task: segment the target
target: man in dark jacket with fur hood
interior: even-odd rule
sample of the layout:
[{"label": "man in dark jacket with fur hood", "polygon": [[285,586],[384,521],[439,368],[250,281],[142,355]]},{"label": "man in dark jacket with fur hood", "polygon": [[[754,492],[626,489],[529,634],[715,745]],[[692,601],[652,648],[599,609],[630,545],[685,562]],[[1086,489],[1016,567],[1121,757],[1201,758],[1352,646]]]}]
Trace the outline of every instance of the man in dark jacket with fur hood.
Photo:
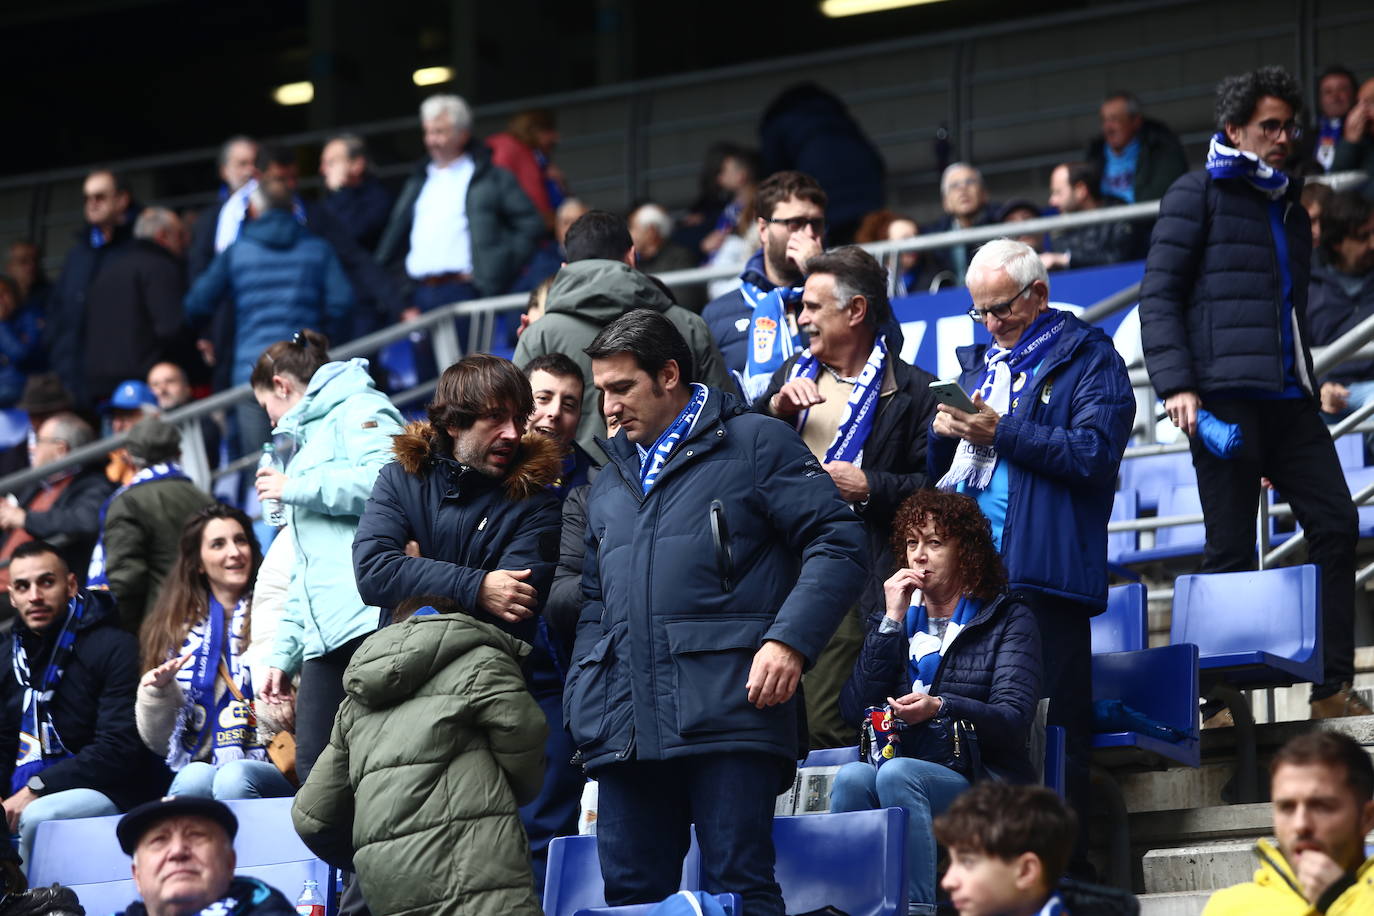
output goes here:
[{"label": "man in dark jacket with fur hood", "polygon": [[750,914],[783,914],[783,900],[773,875],[772,822],[775,796],[791,781],[796,759],[806,752],[805,710],[797,690],[803,667],[812,664],[829,640],[850,600],[863,586],[868,564],[863,527],[818,462],[786,424],[748,411],[734,396],[695,382],[689,347],[670,319],[657,311],[640,308],[607,325],[587,349],[605,413],[621,430],[603,447],[611,458],[590,489],[583,581],[584,603],[564,699],[565,720],[589,773],[599,780],[598,847],[609,905],[662,900],[677,888],[691,824],[695,822],[709,891],[741,893]]},{"label": "man in dark jacket with fur hood", "polygon": [[[1312,687],[1312,716],[1368,715],[1370,710],[1350,688],[1354,672],[1354,570],[1357,518],[1329,432],[1320,417],[1309,345],[1308,296],[1311,248],[1310,220],[1299,200],[1300,184],[1281,172],[1297,140],[1301,92],[1294,78],[1277,66],[1222,80],[1216,98],[1217,134],[1211,139],[1206,168],[1176,180],[1162,200],[1141,287],[1141,332],[1147,369],[1173,423],[1189,436],[1207,530],[1202,572],[1246,571],[1255,565],[1255,514],[1262,476],[1269,479],[1293,509],[1308,541],[1310,561],[1320,566],[1325,683]],[[1218,458],[1195,436],[1201,409],[1240,429],[1244,440],[1238,455]]]},{"label": "man in dark jacket with fur hood", "polygon": [[534,636],[534,619],[548,593],[559,554],[560,508],[558,497],[546,488],[561,472],[561,449],[552,439],[525,430],[534,404],[528,380],[509,360],[479,352],[449,367],[440,378],[427,422],[412,423],[395,441],[396,460],[382,469],[359,522],[352,550],[359,593],[367,603],[390,609],[416,594],[450,597],[471,614],[529,642]]}]

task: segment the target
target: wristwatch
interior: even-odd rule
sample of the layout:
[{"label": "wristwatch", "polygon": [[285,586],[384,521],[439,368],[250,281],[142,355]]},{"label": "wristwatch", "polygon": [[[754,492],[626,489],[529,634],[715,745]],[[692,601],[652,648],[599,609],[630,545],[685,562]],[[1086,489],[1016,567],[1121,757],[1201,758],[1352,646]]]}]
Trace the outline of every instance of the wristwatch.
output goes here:
[{"label": "wristwatch", "polygon": [[26,787],[35,794],[41,794],[46,787],[44,782],[39,775],[34,775],[27,780]]}]

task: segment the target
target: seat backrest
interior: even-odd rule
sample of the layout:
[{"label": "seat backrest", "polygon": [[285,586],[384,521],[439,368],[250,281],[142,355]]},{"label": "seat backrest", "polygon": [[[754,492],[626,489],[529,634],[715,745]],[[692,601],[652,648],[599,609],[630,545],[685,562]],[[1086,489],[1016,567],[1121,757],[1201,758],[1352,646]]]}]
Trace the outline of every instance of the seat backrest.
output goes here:
[{"label": "seat backrest", "polygon": [[1140,510],[1153,510],[1159,506],[1164,491],[1179,483],[1197,483],[1189,452],[1184,452],[1142,456],[1123,460],[1120,469],[1121,489],[1131,489],[1137,491]]},{"label": "seat backrest", "polygon": [[[1347,467],[1345,471],[1346,481],[1352,497],[1374,482],[1374,467]],[[1374,526],[1374,501],[1357,507],[1359,519],[1359,525],[1362,532]]]},{"label": "seat backrest", "polygon": [[[606,907],[604,880],[601,872],[595,835],[556,837],[549,843],[543,902],[544,916],[571,916],[581,910]],[[700,853],[693,830],[692,840],[683,864],[681,890],[700,890]]]},{"label": "seat backrest", "polygon": [[1104,613],[1091,618],[1092,653],[1130,651],[1145,648],[1147,644],[1147,589],[1141,582],[1109,588],[1107,607]]},{"label": "seat backrest", "polygon": [[895,916],[906,913],[905,845],[906,818],[900,807],[864,811],[775,818],[773,834],[776,853],[775,878],[781,888],[788,912],[803,913],[833,906],[852,916]]},{"label": "seat backrest", "polygon": [[1256,571],[1187,575],[1176,579],[1171,632],[1171,644],[1195,643],[1201,657],[1260,651],[1298,662],[1308,662],[1319,649],[1319,577],[1316,565],[1305,565]]},{"label": "seat backrest", "polygon": [[1054,791],[1063,799],[1065,791],[1066,731],[1062,726],[1046,726],[1045,731],[1045,746],[1042,782],[1045,787]]},{"label": "seat backrest", "polygon": [[1361,468],[1365,467],[1364,441],[1364,434],[1356,432],[1337,437],[1333,441],[1341,467],[1348,470]]},{"label": "seat backrest", "polygon": [[825,748],[811,751],[802,763],[801,768],[820,766],[837,766],[852,762],[857,762],[860,758],[858,745],[839,748]]},{"label": "seat backrest", "polygon": [[[1135,520],[1139,515],[1139,493],[1131,488],[1124,488],[1115,492],[1109,521]],[[1138,532],[1134,531],[1108,533],[1108,562],[1118,562],[1123,554],[1137,549],[1138,541]]]},{"label": "seat backrest", "polygon": [[1154,648],[1094,655],[1092,662],[1092,691],[1094,700],[1117,699],[1154,721],[1182,730],[1194,743],[1199,737],[1199,690],[1198,647],[1187,642]]},{"label": "seat backrest", "polygon": [[[130,858],[120,849],[115,832],[120,815],[103,817],[47,821],[39,824],[35,837],[29,869],[30,886],[47,886],[55,882],[67,885],[95,885],[111,882],[127,882],[130,889]],[[80,855],[72,855],[73,850],[80,850]],[[134,898],[128,896],[121,906]]]},{"label": "seat backrest", "polygon": [[[1159,508],[1159,517],[1201,514],[1202,509],[1198,487],[1195,482],[1174,484],[1162,493]],[[1205,529],[1203,523],[1188,525],[1162,527],[1156,530],[1156,547],[1196,547],[1200,552],[1205,543]]]}]

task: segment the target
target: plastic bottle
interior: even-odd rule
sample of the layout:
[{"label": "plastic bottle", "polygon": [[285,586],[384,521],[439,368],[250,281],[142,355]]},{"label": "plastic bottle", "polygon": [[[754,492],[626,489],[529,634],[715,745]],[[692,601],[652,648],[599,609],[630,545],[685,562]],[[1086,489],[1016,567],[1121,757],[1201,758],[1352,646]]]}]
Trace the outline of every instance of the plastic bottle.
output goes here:
[{"label": "plastic bottle", "polygon": [[[272,498],[265,498],[261,500],[262,519],[273,527],[281,528],[286,525],[284,507],[280,499]],[[269,442],[263,444],[261,457],[258,463],[258,469],[271,468],[277,470],[281,470],[273,444]]]},{"label": "plastic bottle", "polygon": [[318,883],[313,880],[306,880],[295,907],[298,916],[325,916],[325,903],[320,893]]}]

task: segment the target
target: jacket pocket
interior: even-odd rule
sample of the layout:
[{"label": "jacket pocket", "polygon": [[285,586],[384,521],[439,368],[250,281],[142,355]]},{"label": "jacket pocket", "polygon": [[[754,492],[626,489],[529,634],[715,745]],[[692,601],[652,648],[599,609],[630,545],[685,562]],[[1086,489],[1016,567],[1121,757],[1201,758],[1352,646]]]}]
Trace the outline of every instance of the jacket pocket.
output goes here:
[{"label": "jacket pocket", "polygon": [[664,625],[673,664],[678,732],[684,736],[747,730],[757,727],[782,707],[759,710],[748,703],[746,684],[753,660],[770,619],[707,619],[668,621]]},{"label": "jacket pocket", "polygon": [[614,635],[608,633],[595,643],[587,655],[577,661],[569,675],[565,686],[564,711],[568,728],[576,746],[582,748],[605,738],[609,730],[608,716],[614,661],[611,644]]}]

